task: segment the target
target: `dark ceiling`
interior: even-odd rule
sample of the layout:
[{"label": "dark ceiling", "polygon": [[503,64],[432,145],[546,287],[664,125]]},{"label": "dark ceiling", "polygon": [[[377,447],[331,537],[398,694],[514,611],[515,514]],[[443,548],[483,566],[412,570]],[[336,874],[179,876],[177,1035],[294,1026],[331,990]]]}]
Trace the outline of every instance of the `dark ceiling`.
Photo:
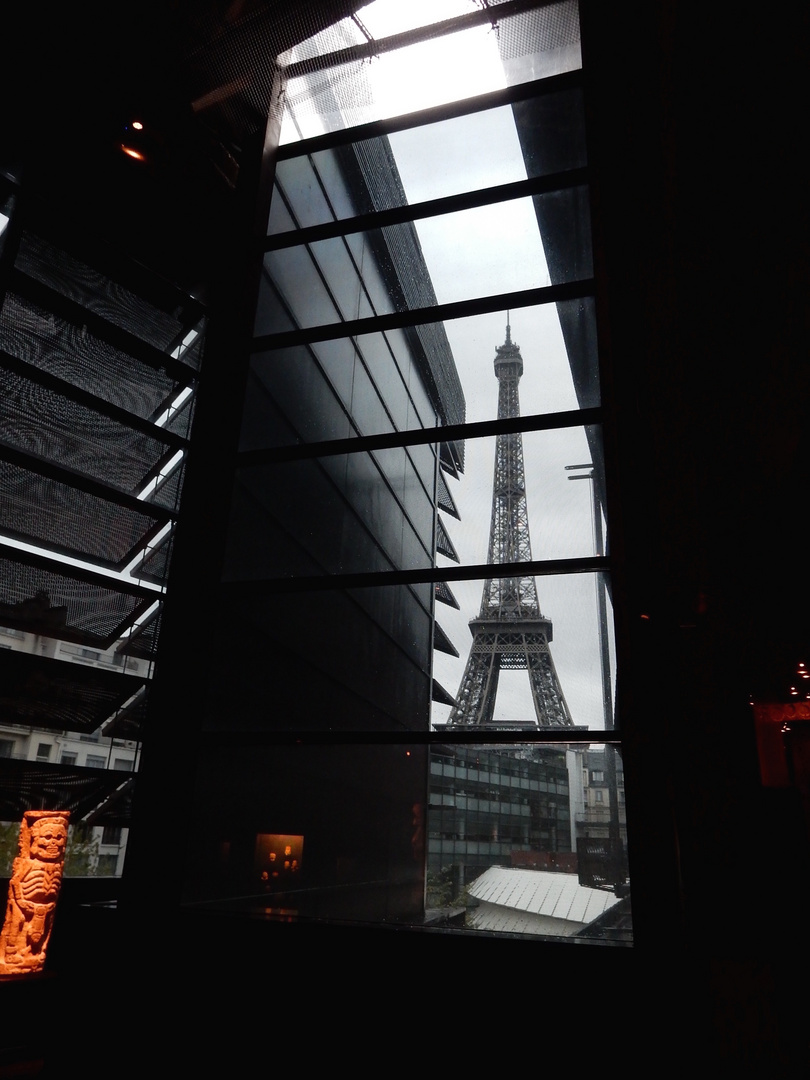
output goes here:
[{"label": "dark ceiling", "polygon": [[[292,4],[270,0],[216,2],[129,0],[113,5],[92,0],[72,8],[18,4],[4,21],[5,52],[0,103],[0,167],[24,174],[28,197],[45,197],[55,213],[81,218],[91,230],[107,235],[114,220],[116,240],[134,255],[182,278],[203,275],[217,248],[217,230],[227,227],[227,200],[238,175],[239,158],[246,141],[261,137],[266,125],[277,53],[343,15],[354,5],[344,0]],[[147,160],[136,161],[122,153],[122,141],[132,142],[134,118],[145,125],[135,144]]]}]

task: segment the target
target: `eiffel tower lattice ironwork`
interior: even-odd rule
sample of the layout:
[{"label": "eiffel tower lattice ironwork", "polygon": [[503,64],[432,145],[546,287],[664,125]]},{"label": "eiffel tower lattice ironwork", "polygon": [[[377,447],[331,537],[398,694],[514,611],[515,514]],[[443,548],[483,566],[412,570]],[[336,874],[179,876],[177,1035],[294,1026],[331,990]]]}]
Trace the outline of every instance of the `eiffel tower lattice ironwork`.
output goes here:
[{"label": "eiffel tower lattice ironwork", "polygon": [[[474,639],[455,703],[448,720],[448,727],[486,727],[493,722],[500,670],[527,670],[537,725],[541,727],[572,727],[573,723],[551,655],[552,622],[541,613],[535,579],[530,575],[511,577],[491,577],[484,584],[480,613],[469,625]],[[499,434],[496,445],[492,512],[488,556],[489,564],[528,562],[532,560],[527,508],[522,434]],[[518,384],[523,373],[523,360],[518,345],[511,341],[511,329],[507,321],[505,345],[497,347],[494,368],[499,384],[498,420],[509,419],[520,416]]]}]

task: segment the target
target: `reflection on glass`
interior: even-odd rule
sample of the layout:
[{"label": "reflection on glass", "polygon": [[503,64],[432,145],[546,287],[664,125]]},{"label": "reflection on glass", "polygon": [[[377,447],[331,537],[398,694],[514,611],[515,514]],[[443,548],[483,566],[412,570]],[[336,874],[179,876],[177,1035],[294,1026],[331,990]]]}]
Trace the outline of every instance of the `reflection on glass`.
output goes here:
[{"label": "reflection on glass", "polygon": [[184,900],[257,916],[340,919],[435,926],[629,943],[632,938],[624,808],[624,777],[620,752],[606,744],[516,743],[505,731],[503,743],[459,745],[450,739],[430,745],[297,742],[272,746],[255,741],[215,743],[200,755],[193,813],[198,826],[185,852]]},{"label": "reflection on glass", "polygon": [[632,941],[626,845],[623,770],[618,752],[612,746],[566,746],[542,744],[448,745],[431,747],[430,764],[426,906],[437,920],[443,916],[451,924],[482,931]]}]

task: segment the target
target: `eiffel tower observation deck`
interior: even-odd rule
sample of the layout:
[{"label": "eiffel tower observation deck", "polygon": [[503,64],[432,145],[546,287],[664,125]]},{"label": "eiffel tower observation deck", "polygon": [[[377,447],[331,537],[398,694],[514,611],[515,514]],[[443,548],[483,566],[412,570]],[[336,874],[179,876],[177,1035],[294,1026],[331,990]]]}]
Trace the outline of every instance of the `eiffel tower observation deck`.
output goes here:
[{"label": "eiffel tower observation deck", "polygon": [[[493,577],[485,581],[479,615],[469,623],[473,638],[469,656],[456,699],[447,722],[447,728],[490,728],[502,726],[493,722],[500,670],[527,670],[537,728],[574,727],[551,655],[552,621],[541,613],[535,579],[530,575],[508,577]],[[488,563],[501,566],[532,560],[527,507],[522,434],[518,432],[498,435],[496,445],[492,511],[488,555]],[[524,367],[519,346],[511,340],[511,328],[507,320],[505,344],[496,348],[494,368],[499,385],[498,420],[512,419],[520,416],[519,383]],[[516,725],[535,727],[533,722]]]}]

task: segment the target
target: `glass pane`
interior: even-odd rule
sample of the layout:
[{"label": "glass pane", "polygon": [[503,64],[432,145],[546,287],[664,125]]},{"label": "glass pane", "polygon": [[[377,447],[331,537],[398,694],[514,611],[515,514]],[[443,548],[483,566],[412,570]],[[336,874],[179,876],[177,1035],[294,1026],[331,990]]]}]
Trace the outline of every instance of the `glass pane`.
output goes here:
[{"label": "glass pane", "polygon": [[[594,518],[594,490],[592,461],[601,469],[602,453],[600,429],[570,428],[487,438],[465,440],[465,474],[458,482],[448,481],[460,520],[444,520],[462,565],[489,561],[502,562],[582,558],[604,553],[605,540],[597,551]],[[527,533],[530,541],[525,544],[504,536],[508,523],[522,536]],[[519,473],[521,460],[523,476],[519,486],[521,494],[509,494]],[[502,544],[489,542],[494,521]],[[571,482],[581,476],[584,482]]]},{"label": "glass pane", "polygon": [[[323,69],[308,60],[368,41],[355,22],[346,19],[317,40],[312,38],[281,58],[295,74],[287,83],[281,143],[395,116],[576,69],[581,66],[578,7],[575,0],[564,0],[521,14],[497,19],[497,32],[493,32],[492,21],[388,51],[381,48],[376,56],[372,40],[368,56]],[[403,26],[403,13],[423,5],[403,5],[397,0],[379,0],[360,12],[364,24],[367,17],[375,28],[372,37],[383,41]],[[469,4],[456,5],[457,15],[471,14]],[[417,13],[416,25],[426,21]]]},{"label": "glass pane", "polygon": [[[335,149],[316,151],[308,156],[279,160],[275,180],[300,227],[326,223],[372,209],[385,210],[585,166],[586,161],[581,89],[573,88],[517,104],[458,117]],[[271,215],[268,233],[281,232],[295,226],[291,218],[278,212]],[[357,196],[362,180],[369,188],[368,203]],[[355,192],[354,199],[339,197],[347,184]],[[475,146],[486,147],[486,153],[470,153]]]},{"label": "glass pane", "polygon": [[379,585],[349,590],[316,590],[301,594],[268,596],[262,589],[225,589],[217,620],[230,629],[217,650],[216,671],[211,680],[203,723],[206,730],[235,732],[428,731],[430,707],[430,662],[432,647],[432,585],[426,583],[411,585]]},{"label": "glass pane", "polygon": [[[615,680],[615,648],[609,575],[588,573],[565,575],[547,575],[519,579],[452,581],[449,586],[459,608],[444,604],[437,606],[436,619],[458,655],[437,650],[434,655],[433,677],[456,703],[455,720],[463,726],[480,721],[512,723],[522,727],[570,722],[573,727],[600,729],[612,727]],[[495,604],[504,598],[508,601],[516,586],[539,608],[540,617],[503,618],[498,628]],[[432,725],[440,730],[455,717],[452,705],[433,701]],[[535,656],[545,654],[550,654],[552,673],[535,678],[532,671]],[[549,693],[547,681],[555,682]]]},{"label": "glass pane", "polygon": [[[258,351],[252,359],[239,448],[248,451],[286,445],[433,427],[439,417],[450,423],[488,421],[498,416],[498,385],[493,364],[497,349],[505,341],[507,313],[498,312],[474,317],[275,350]],[[510,333],[519,340],[524,369],[519,388],[521,415],[546,414],[599,406],[600,401],[594,300],[586,298],[512,311]],[[454,388],[440,377],[444,367],[453,366],[458,381]],[[282,328],[268,310],[267,319],[271,326]]]},{"label": "glass pane", "polygon": [[193,812],[195,828],[184,851],[186,869],[182,899],[253,916],[407,923],[423,921],[424,885],[424,825],[427,765],[427,748],[414,746],[308,745],[264,746],[255,742],[201,747]]},{"label": "glass pane", "polygon": [[444,910],[455,925],[484,932],[505,932],[632,942],[627,863],[623,773],[620,754],[611,746],[566,747],[540,744],[504,745],[453,745],[431,746],[428,818],[426,906],[435,916]]},{"label": "glass pane", "polygon": [[434,485],[435,465],[427,458],[400,448],[278,463],[266,463],[239,470],[233,498],[230,538],[226,551],[225,577],[240,580],[340,573],[356,573],[425,568],[433,565]]},{"label": "glass pane", "polygon": [[431,926],[632,944],[621,760],[615,748],[597,745],[574,747],[535,743],[407,745],[264,745],[251,742],[201,747],[193,811],[196,827],[184,851],[183,902],[258,917],[291,920],[320,920]]},{"label": "glass pane", "polygon": [[[300,327],[311,327],[488,296],[494,291],[502,293],[540,288],[590,278],[593,272],[587,189],[577,187],[524,199],[513,200],[370,231],[356,233],[266,253],[264,264],[267,277],[276,284],[284,308]],[[270,306],[261,299],[256,334],[274,332],[263,313]]]}]

